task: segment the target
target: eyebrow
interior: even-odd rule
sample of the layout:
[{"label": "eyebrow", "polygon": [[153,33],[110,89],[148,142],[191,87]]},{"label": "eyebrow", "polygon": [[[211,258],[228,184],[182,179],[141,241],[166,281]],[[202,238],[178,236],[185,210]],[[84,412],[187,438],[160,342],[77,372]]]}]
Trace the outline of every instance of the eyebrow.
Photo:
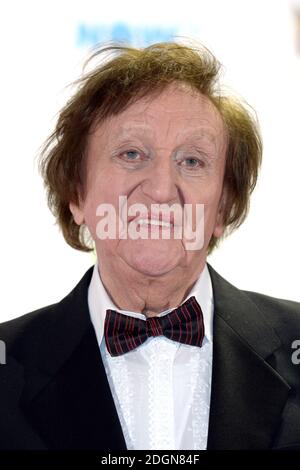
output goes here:
[{"label": "eyebrow", "polygon": [[138,124],[134,125],[126,126],[121,126],[120,130],[115,132],[113,135],[113,136],[117,136],[130,135],[136,133],[146,134],[147,133],[152,133],[153,135],[153,131],[151,127],[149,126],[145,126],[145,124],[137,125]]},{"label": "eyebrow", "polygon": [[[133,125],[124,127],[122,126],[120,130],[111,135],[115,138],[122,138],[127,136],[129,137],[140,134],[141,135],[154,134],[154,133],[151,127],[146,126],[143,124],[139,125]],[[207,140],[215,145],[218,137],[215,133],[210,131],[208,127],[202,127],[197,129],[190,134],[186,133],[181,134],[184,140],[189,140],[190,138],[200,140]]]}]

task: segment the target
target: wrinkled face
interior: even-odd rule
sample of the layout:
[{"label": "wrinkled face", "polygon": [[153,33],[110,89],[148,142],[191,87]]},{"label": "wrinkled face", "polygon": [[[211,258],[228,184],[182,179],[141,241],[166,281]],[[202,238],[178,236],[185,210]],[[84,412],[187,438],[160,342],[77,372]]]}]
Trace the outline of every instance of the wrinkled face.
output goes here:
[{"label": "wrinkled face", "polygon": [[[172,84],[158,95],[142,98],[119,114],[109,118],[95,127],[90,136],[87,151],[87,165],[86,192],[84,200],[77,206],[69,204],[75,220],[79,224],[85,222],[95,242],[99,263],[112,263],[116,269],[127,266],[142,274],[153,276],[158,276],[172,272],[183,272],[176,269],[193,270],[205,262],[208,245],[212,235],[219,237],[223,233],[222,218],[222,210],[224,203],[223,179],[225,166],[226,136],[222,120],[216,108],[205,96],[187,86]],[[196,204],[204,205],[204,220],[203,243],[199,249],[188,249],[184,234],[181,239],[174,237],[174,227],[172,222],[171,229],[158,226],[152,226],[149,220],[153,204],[165,204],[170,207],[174,204],[183,210],[186,205],[193,208],[193,218],[192,227],[196,229]],[[115,238],[99,239],[100,212],[98,206],[104,203],[112,205],[116,210],[116,215],[129,223],[128,227],[134,224],[135,233],[146,230],[149,236],[141,238],[120,237],[118,224]],[[141,217],[143,221],[138,222],[139,217],[134,218],[133,213],[121,216],[119,195],[126,196],[127,209],[136,203],[145,205],[148,212]],[[164,237],[162,233],[170,229],[170,236]],[[136,211],[137,216],[142,214]]]}]

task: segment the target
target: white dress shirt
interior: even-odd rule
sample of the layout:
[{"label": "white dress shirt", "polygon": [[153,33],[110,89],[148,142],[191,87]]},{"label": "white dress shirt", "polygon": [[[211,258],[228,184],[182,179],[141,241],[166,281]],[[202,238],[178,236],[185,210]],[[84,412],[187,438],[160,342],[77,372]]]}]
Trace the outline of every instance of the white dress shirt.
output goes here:
[{"label": "white dress shirt", "polygon": [[[114,309],[121,313],[146,320],[145,314],[117,309],[104,286],[96,263],[88,292],[88,302],[91,320],[95,330],[102,358],[128,450],[206,450],[210,403],[212,359],[213,296],[210,275],[206,264],[199,278],[184,301],[194,295],[202,309],[204,320],[205,334],[201,348],[179,343],[162,336],[148,338],[141,346],[120,356],[111,357],[107,349],[103,333],[106,309]],[[160,313],[158,316],[162,316],[170,312],[173,308]]]}]

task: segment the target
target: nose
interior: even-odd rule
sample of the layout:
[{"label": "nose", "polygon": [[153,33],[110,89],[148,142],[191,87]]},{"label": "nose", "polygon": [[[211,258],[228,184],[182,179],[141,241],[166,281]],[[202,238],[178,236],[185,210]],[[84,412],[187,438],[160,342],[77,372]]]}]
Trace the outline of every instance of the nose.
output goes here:
[{"label": "nose", "polygon": [[170,203],[178,201],[179,193],[179,187],[178,174],[174,165],[174,162],[166,154],[165,157],[157,158],[155,163],[148,170],[147,178],[143,182],[141,186],[142,191],[150,200],[160,204],[166,203]]}]

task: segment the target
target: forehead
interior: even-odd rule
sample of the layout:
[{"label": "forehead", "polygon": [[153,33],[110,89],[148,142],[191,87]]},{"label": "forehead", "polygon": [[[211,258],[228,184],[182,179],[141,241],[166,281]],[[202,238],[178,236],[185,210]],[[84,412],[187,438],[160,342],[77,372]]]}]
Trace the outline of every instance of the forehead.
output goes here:
[{"label": "forehead", "polygon": [[171,84],[161,92],[148,95],[138,100],[116,115],[110,117],[103,122],[98,124],[95,130],[98,135],[105,135],[111,139],[120,138],[133,135],[142,135],[151,138],[162,134],[165,138],[169,137],[174,140],[179,140],[183,138],[196,137],[203,138],[214,143],[218,142],[223,144],[225,137],[225,128],[221,115],[209,98],[185,84]]}]

